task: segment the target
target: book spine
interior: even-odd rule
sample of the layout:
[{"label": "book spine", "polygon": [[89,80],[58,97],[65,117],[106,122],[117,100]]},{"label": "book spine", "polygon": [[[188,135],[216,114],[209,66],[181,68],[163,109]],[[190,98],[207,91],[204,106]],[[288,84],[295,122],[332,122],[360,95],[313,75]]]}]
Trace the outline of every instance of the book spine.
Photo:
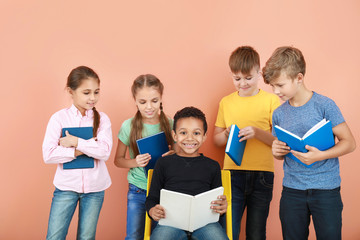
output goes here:
[{"label": "book spine", "polygon": [[195,199],[196,198],[192,197],[190,203],[189,222],[188,220],[189,224],[188,229],[189,232],[193,232],[194,230],[193,215],[194,207],[194,203]]}]

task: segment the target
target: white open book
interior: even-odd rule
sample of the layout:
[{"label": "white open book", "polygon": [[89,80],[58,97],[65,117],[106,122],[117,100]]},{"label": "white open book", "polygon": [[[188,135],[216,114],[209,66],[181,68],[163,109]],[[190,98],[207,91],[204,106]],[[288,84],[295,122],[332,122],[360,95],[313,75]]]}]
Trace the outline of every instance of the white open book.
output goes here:
[{"label": "white open book", "polygon": [[190,195],[162,189],[160,193],[160,205],[165,208],[165,213],[166,217],[159,220],[159,224],[162,225],[169,226],[192,232],[210,223],[217,222],[219,219],[219,213],[215,213],[212,209],[210,209],[212,201],[217,200],[218,195],[223,195],[224,187],[219,187],[214,189],[213,189],[195,196]]}]

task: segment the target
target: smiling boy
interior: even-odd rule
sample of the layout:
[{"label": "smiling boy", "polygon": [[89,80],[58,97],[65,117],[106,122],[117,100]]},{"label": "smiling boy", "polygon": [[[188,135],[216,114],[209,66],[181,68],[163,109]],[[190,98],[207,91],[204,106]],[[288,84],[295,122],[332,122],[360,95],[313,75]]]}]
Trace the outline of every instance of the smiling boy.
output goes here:
[{"label": "smiling boy", "polygon": [[[178,147],[175,154],[160,158],[157,162],[154,170],[151,185],[148,196],[146,200],[146,209],[149,215],[153,220],[157,221],[162,218],[166,218],[166,214],[164,208],[159,205],[160,199],[160,190],[165,189],[191,195],[196,195],[215,188],[222,186],[221,177],[221,170],[218,162],[206,157],[199,153],[199,149],[206,139],[207,125],[204,113],[198,109],[193,107],[187,107],[175,113],[174,120],[174,125],[172,133]],[[158,225],[152,233],[151,240],[162,239],[188,239],[189,236],[192,239],[217,240],[228,239],[224,230],[218,222],[211,223],[191,233],[173,227]],[[222,194],[217,200],[212,202],[211,208],[216,212],[222,214],[226,212],[227,204],[226,197]]]},{"label": "smiling boy", "polygon": [[266,239],[266,224],[269,212],[270,203],[272,199],[274,172],[274,164],[273,157],[271,153],[271,146],[272,142],[275,138],[271,135],[272,123],[271,119],[273,111],[280,105],[279,98],[275,95],[262,90],[257,86],[261,78],[260,67],[260,59],[259,55],[255,49],[249,46],[241,46],[234,50],[229,59],[232,80],[236,91],[222,98],[219,104],[219,108],[214,131],[214,142],[217,146],[222,147],[226,145],[231,125],[236,124],[240,129],[239,136],[242,136],[241,141],[247,140],[244,154],[241,166],[237,166],[225,153],[224,164],[224,169],[230,170],[231,174],[233,239],[239,239],[241,221],[245,208],[247,209],[246,228],[246,239],[253,240],[262,240]]}]

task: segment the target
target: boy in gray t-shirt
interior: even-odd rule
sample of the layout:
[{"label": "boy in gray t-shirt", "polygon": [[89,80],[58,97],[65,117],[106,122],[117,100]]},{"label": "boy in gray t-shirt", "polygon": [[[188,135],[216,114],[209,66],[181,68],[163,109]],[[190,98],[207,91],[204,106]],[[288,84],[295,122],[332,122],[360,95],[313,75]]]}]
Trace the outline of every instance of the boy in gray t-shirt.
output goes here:
[{"label": "boy in gray t-shirt", "polygon": [[[308,152],[304,153],[292,150],[283,142],[275,140],[272,146],[272,151],[275,158],[284,161],[284,175],[282,196],[280,202],[280,218],[282,226],[283,238],[300,240],[308,238],[309,231],[310,215],[312,215],[317,239],[341,239],[342,213],[343,206],[340,193],[339,157],[355,150],[355,141],[352,134],[335,102],[328,98],[306,88],[304,84],[305,66],[305,60],[300,50],[292,47],[279,47],[272,55],[263,69],[264,81],[272,86],[274,92],[285,102],[273,112],[273,126],[277,125],[301,137],[311,128],[323,119],[330,120],[333,132],[338,141],[331,149],[321,151],[312,146],[306,146]],[[305,165],[313,165],[309,168],[284,155],[290,152]],[[273,129],[273,136],[277,136]]]}]

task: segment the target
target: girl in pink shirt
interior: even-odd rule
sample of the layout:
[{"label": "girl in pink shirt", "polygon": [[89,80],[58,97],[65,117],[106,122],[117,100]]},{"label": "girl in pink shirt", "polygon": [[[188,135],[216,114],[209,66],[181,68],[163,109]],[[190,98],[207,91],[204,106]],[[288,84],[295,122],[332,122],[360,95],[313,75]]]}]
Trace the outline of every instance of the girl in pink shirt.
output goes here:
[{"label": "girl in pink shirt", "polygon": [[[69,108],[63,109],[53,114],[48,123],[43,144],[43,156],[45,163],[52,164],[57,164],[57,168],[54,180],[55,189],[52,201],[46,239],[65,239],[67,234],[69,225],[77,205],[79,204],[79,214],[77,239],[95,239],[96,228],[104,197],[104,190],[108,188],[111,184],[111,180],[105,163],[110,155],[112,147],[112,133],[110,120],[106,114],[96,110],[95,106],[99,98],[100,89],[99,87],[100,81],[98,75],[90,68],[84,66],[80,66],[72,70],[67,79],[67,89],[72,97],[73,101],[73,105]],[[63,169],[63,164],[73,161],[76,157],[84,154],[94,159],[94,168]],[[67,132],[62,137],[62,129],[70,127],[93,127],[93,138],[87,140],[71,135]]]}]

